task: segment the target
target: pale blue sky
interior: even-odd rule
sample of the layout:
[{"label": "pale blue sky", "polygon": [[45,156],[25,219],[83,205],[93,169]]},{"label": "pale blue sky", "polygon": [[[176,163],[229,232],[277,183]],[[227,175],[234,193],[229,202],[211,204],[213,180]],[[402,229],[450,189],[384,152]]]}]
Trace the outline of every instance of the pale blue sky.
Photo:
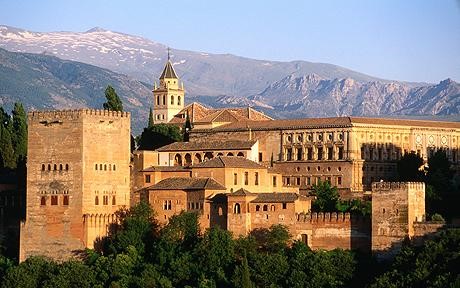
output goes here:
[{"label": "pale blue sky", "polygon": [[28,1],[14,0],[0,0],[0,23],[34,31],[84,31],[96,26],[115,31],[142,36],[178,49],[201,51],[213,53],[229,53],[252,58],[284,61],[302,60],[335,64],[378,77],[397,80],[437,82],[449,77],[460,82],[460,0],[419,0],[315,1],[278,1],[260,0],[202,1],[198,0],[174,1],[131,0],[127,1],[87,0],[32,0]]}]

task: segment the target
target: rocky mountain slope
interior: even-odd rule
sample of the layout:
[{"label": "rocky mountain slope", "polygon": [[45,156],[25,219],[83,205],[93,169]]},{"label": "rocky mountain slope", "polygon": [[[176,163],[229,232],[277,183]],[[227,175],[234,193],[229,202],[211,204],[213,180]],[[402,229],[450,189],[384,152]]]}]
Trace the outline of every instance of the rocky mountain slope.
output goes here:
[{"label": "rocky mountain slope", "polygon": [[[82,62],[109,69],[116,72],[126,74],[146,83],[152,84],[160,74],[166,59],[167,49],[165,45],[140,37],[109,31],[99,28],[94,28],[85,32],[55,32],[45,33],[33,32],[6,26],[0,26],[0,47],[10,51],[38,53],[43,53],[64,59]],[[299,76],[315,73],[324,78],[328,79],[349,77],[359,81],[386,81],[334,65],[302,61],[282,62],[257,60],[226,54],[213,54],[171,49],[171,58],[179,75],[184,81],[189,96],[215,96],[219,95],[236,96],[249,96],[260,92],[272,83],[292,74]]]},{"label": "rocky mountain slope", "polygon": [[102,104],[106,101],[104,93],[105,89],[109,84],[113,86],[123,101],[125,110],[132,112],[133,127],[137,132],[144,126],[148,118],[148,111],[151,100],[151,92],[147,85],[122,74],[115,73],[109,70],[86,64],[72,61],[63,60],[53,56],[24,53],[13,53],[0,48],[0,105],[10,111],[14,102],[19,101],[25,104],[27,109],[73,109],[87,107],[98,109],[102,109]]}]

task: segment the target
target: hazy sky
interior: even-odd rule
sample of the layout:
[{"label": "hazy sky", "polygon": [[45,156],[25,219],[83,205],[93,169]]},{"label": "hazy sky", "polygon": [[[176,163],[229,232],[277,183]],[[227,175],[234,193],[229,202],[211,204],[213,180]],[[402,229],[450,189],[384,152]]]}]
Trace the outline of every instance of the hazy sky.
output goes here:
[{"label": "hazy sky", "polygon": [[32,0],[28,1],[14,0],[0,0],[0,24],[36,31],[84,31],[96,26],[115,31],[142,36],[178,49],[218,53],[229,53],[252,58],[283,61],[302,60],[335,64],[378,77],[398,80],[436,82],[449,77],[460,82],[460,0],[418,0],[306,1],[233,0],[225,1],[201,1],[197,0],[183,1],[128,0],[124,1],[72,0]]}]

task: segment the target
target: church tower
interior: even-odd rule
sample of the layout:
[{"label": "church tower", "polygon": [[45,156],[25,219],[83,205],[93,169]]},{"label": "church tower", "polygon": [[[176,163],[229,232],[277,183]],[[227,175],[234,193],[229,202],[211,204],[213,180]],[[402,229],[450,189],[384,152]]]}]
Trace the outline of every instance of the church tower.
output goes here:
[{"label": "church tower", "polygon": [[159,80],[160,80],[159,86],[155,83],[153,92],[154,100],[153,112],[154,120],[154,124],[167,123],[184,108],[184,92],[183,81],[181,84],[170,60],[169,49],[168,50],[168,59]]}]

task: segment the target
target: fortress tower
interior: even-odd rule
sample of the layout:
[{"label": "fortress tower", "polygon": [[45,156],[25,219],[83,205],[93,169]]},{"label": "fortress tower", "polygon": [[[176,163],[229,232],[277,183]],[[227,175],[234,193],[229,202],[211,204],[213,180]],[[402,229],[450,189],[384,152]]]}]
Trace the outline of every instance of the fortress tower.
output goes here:
[{"label": "fortress tower", "polygon": [[179,80],[171,62],[168,49],[168,59],[159,80],[160,80],[159,86],[155,83],[153,93],[154,103],[153,108],[154,124],[167,123],[184,108],[184,96],[185,92],[182,81],[180,86],[179,84]]},{"label": "fortress tower", "polygon": [[26,218],[21,225],[20,248],[20,262],[33,255],[44,255],[60,260],[69,258],[77,251],[87,247],[92,249],[95,238],[106,235],[108,224],[115,220],[114,212],[124,206],[129,206],[130,162],[130,114],[126,112],[119,112],[103,110],[77,110],[71,111],[28,112],[28,144]]},{"label": "fortress tower", "polygon": [[372,250],[379,256],[391,257],[398,252],[405,238],[412,238],[415,234],[414,223],[424,221],[425,213],[425,184],[417,182],[376,182],[372,184]]}]

